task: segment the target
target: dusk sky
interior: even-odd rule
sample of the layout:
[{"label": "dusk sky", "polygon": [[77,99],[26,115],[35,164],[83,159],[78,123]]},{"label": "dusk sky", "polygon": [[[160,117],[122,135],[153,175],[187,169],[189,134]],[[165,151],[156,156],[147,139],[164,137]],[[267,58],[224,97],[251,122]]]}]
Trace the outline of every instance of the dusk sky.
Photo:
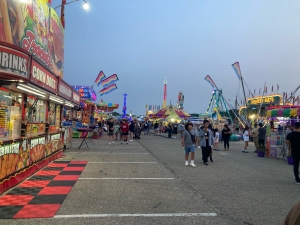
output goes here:
[{"label": "dusk sky", "polygon": [[[122,111],[124,92],[128,95],[127,107],[129,112],[140,115],[145,113],[145,105],[162,105],[163,97],[163,82],[166,75],[168,82],[168,92],[167,101],[176,104],[178,92],[182,90],[185,96],[184,109],[190,113],[202,113],[206,111],[212,92],[212,88],[204,79],[206,75],[210,75],[218,87],[224,91],[224,98],[234,100],[239,88],[239,81],[231,66],[234,62],[239,61],[244,79],[252,92],[256,89],[256,94],[266,81],[269,92],[279,84],[281,95],[283,91],[292,92],[300,83],[299,75],[300,69],[300,0],[140,0],[88,0],[91,9],[87,12],[82,9],[83,0],[66,6],[65,15],[66,26],[65,35],[65,69],[64,78],[69,84],[84,85],[93,85],[94,81],[101,69],[108,76],[116,73],[120,79],[117,83],[118,89],[102,97],[103,101],[121,104],[118,112]],[[61,0],[52,0],[52,8],[61,4]],[[96,91],[100,92],[100,87],[96,87]],[[98,102],[102,98],[98,95]],[[246,86],[247,96],[249,92]]]}]

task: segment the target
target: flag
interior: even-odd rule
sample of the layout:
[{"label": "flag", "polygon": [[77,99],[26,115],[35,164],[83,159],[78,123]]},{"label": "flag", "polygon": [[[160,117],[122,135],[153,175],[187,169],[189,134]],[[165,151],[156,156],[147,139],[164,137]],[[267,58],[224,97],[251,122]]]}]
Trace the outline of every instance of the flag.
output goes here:
[{"label": "flag", "polygon": [[52,4],[52,0],[47,0],[47,2],[51,5]]},{"label": "flag", "polygon": [[261,87],[259,90],[259,96],[261,93]]},{"label": "flag", "polygon": [[251,91],[249,89],[249,97],[251,95]]},{"label": "flag", "polygon": [[103,71],[100,71],[95,81],[95,83],[98,87],[99,86],[101,81],[106,78],[105,73],[104,75]]},{"label": "flag", "polygon": [[234,62],[236,63],[232,64],[232,66],[239,80],[241,80],[242,77],[240,67],[239,62]]},{"label": "flag", "polygon": [[61,18],[61,23],[63,27],[64,29],[65,27],[65,6],[67,2],[65,1],[67,0],[62,0],[61,11],[60,20]]},{"label": "flag", "polygon": [[267,93],[267,86],[265,86],[264,94],[265,93]]},{"label": "flag", "polygon": [[205,78],[206,81],[215,89],[217,89],[216,85],[209,75],[208,74]]},{"label": "flag", "polygon": [[279,90],[279,85],[277,83],[277,93]]},{"label": "flag", "polygon": [[101,90],[100,91],[100,96],[105,95],[117,89],[117,88],[116,84],[113,84]]},{"label": "flag", "polygon": [[104,102],[103,101],[102,97],[100,102]]},{"label": "flag", "polygon": [[146,104],[146,112],[148,109],[148,104]]},{"label": "flag", "polygon": [[115,74],[112,75],[102,80],[100,83],[104,88],[107,87],[112,84],[119,80],[117,75]]}]

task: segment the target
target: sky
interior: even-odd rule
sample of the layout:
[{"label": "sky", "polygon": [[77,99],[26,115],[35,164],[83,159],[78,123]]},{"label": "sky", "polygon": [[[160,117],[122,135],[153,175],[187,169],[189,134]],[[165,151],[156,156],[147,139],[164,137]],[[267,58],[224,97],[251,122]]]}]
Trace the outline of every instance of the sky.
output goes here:
[{"label": "sky", "polygon": [[[165,76],[168,81],[167,103],[175,105],[179,91],[182,91],[185,97],[184,108],[188,113],[205,113],[212,94],[212,88],[204,79],[206,75],[210,75],[218,87],[223,90],[224,96],[231,104],[237,94],[239,99],[243,98],[238,79],[231,66],[234,62],[239,61],[243,77],[246,83],[246,95],[255,89],[257,95],[259,89],[263,87],[266,81],[269,93],[273,84],[275,89],[279,84],[279,92],[292,92],[300,83],[299,75],[300,69],[300,0],[295,0],[143,0],[88,0],[91,10],[85,11],[82,7],[83,1],[73,3],[66,6],[65,13],[66,26],[65,31],[65,67],[64,78],[69,84],[84,85],[92,85],[101,69],[107,76],[117,74],[120,80],[116,83],[119,89],[101,97],[106,102],[120,103],[118,112],[122,112],[123,94],[127,93],[127,113],[131,112],[136,115],[145,114],[145,105],[163,105],[163,83]],[[61,4],[61,0],[52,0],[52,8]],[[100,91],[101,87],[96,87],[96,92]],[[97,101],[101,99],[99,93]]]}]

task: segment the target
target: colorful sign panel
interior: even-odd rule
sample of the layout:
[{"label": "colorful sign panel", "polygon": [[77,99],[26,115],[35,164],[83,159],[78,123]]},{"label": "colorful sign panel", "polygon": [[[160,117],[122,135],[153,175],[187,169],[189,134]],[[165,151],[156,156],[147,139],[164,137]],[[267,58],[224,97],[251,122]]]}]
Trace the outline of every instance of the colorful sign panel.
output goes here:
[{"label": "colorful sign panel", "polygon": [[248,105],[271,105],[269,104],[279,105],[281,100],[281,96],[279,95],[273,95],[269,96],[264,96],[253,98],[249,98],[248,101]]},{"label": "colorful sign panel", "polygon": [[61,24],[58,16],[54,10],[47,5],[47,1],[43,0],[28,0],[24,1],[16,0],[0,0],[0,41],[6,42],[21,47],[34,55],[36,59],[48,69],[58,76],[63,77],[64,57],[64,30]]},{"label": "colorful sign panel", "polygon": [[53,134],[46,137],[42,136],[30,139],[22,140],[11,143],[4,144],[0,146],[0,181],[12,174],[24,168],[25,168],[55,152],[63,149],[64,141],[61,132],[57,134]]},{"label": "colorful sign panel", "polygon": [[7,73],[7,74],[22,78],[28,79],[29,78],[28,74],[29,64],[29,56],[21,52],[8,47],[2,46],[0,44],[0,72]]},{"label": "colorful sign panel", "polygon": [[80,104],[80,96],[74,89],[73,91],[73,95],[72,102],[78,104]]},{"label": "colorful sign panel", "polygon": [[34,60],[32,60],[31,71],[31,75],[30,80],[31,82],[43,87],[44,88],[49,91],[55,93],[57,92],[57,85],[58,79],[57,77],[53,75],[47,70]]},{"label": "colorful sign panel", "polygon": [[72,91],[73,92],[72,88],[68,85],[62,80],[60,78],[58,88],[58,94],[62,97],[69,100],[72,100],[73,95]]},{"label": "colorful sign panel", "polygon": [[72,86],[74,90],[78,92],[80,94],[81,98],[85,100],[96,101],[97,97],[96,94],[94,90],[91,86]]}]

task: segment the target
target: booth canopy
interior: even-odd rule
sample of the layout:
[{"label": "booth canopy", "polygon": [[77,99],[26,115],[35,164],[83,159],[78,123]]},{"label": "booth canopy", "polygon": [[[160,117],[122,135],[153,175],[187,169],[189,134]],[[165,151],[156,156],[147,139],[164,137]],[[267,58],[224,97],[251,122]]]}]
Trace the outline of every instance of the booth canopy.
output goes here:
[{"label": "booth canopy", "polygon": [[165,118],[172,114],[172,113],[177,115],[178,117],[182,118],[186,118],[190,117],[190,114],[173,106],[174,105],[170,105],[158,111],[153,113],[154,114],[149,114],[150,117],[155,118]]},{"label": "booth canopy", "polygon": [[271,109],[267,111],[267,117],[295,117],[300,116],[300,112],[299,108],[281,108],[277,109]]},{"label": "booth canopy", "polygon": [[97,108],[101,110],[108,110],[113,111],[111,110],[117,109],[119,108],[119,104],[112,103],[102,102],[98,102],[100,103],[96,103]]}]

